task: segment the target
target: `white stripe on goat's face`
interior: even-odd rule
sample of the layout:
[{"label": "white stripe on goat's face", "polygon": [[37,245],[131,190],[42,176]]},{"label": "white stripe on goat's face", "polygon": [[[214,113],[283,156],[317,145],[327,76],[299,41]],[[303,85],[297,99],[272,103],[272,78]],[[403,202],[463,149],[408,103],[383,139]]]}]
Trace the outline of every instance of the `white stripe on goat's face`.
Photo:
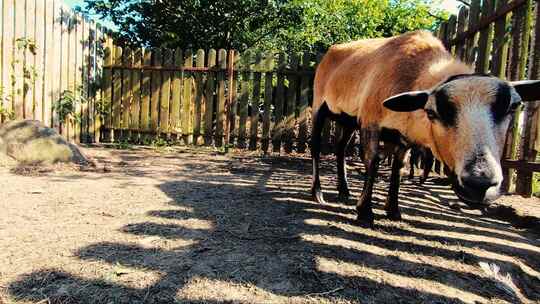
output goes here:
[{"label": "white stripe on goat's face", "polygon": [[455,174],[454,189],[461,199],[470,203],[487,203],[497,198],[502,178],[502,171],[500,163],[505,141],[505,136],[516,104],[520,104],[520,98],[516,91],[507,83],[495,77],[472,75],[452,77],[434,90],[425,108],[432,123],[434,151]]}]

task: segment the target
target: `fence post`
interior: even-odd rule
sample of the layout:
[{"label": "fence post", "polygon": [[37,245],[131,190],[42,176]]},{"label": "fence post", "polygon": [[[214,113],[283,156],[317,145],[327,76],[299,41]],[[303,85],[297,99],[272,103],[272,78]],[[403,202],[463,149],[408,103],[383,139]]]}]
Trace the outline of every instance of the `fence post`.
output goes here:
[{"label": "fence post", "polygon": [[[194,115],[193,138],[193,144],[198,145],[201,134],[201,117],[203,113],[204,101],[204,81],[203,74],[200,72],[195,74],[195,101]],[[205,50],[199,49],[196,54],[196,67],[201,68],[205,67]]]},{"label": "fence post", "polygon": [[255,57],[255,70],[253,74],[253,90],[251,106],[252,111],[250,121],[250,133],[249,150],[257,150],[258,134],[258,127],[260,112],[260,103],[261,81],[262,57],[262,53],[258,52]]},{"label": "fence post", "polygon": [[230,108],[234,96],[232,88],[234,88],[234,72],[235,54],[235,50],[229,50],[227,63],[224,57],[223,58],[222,66],[227,67],[229,90],[228,94],[227,99],[224,99],[224,106],[225,128],[224,132],[225,138],[225,151],[227,154],[229,150],[230,138],[230,120],[229,122],[230,114]]},{"label": "fence post", "polygon": [[[469,16],[469,21],[468,28],[471,29],[475,27],[478,24],[480,16],[481,0],[472,0],[470,7]],[[466,62],[470,64],[474,63],[477,40],[477,36],[476,34],[466,40]]]},{"label": "fence post", "polygon": [[271,108],[273,97],[273,83],[272,85],[273,77],[273,73],[274,53],[266,53],[264,63],[265,73],[264,96],[264,107],[263,122],[262,145],[262,149],[264,153],[268,152],[270,138],[271,116]]},{"label": "fence post", "polygon": [[216,68],[216,50],[212,49],[208,53],[208,61],[207,65],[210,70],[207,75],[207,80],[205,90],[205,98],[206,106],[205,104],[204,142],[205,145],[212,145],[213,125],[213,114],[215,109],[214,106],[215,72],[212,71],[212,69]]},{"label": "fence post", "polygon": [[[489,68],[489,62],[490,58],[489,56],[491,48],[493,37],[493,26],[491,23],[488,27],[481,31],[478,44],[478,57],[476,65],[476,73],[487,73]],[[487,17],[494,13],[494,1],[483,1],[482,8],[482,17]]]},{"label": "fence post", "polygon": [[[518,8],[514,16],[512,30],[513,28],[512,47],[512,54],[510,62],[510,80],[517,80],[524,79],[526,75],[526,65],[528,57],[528,53],[530,29],[530,23],[532,0],[527,0],[525,4]],[[518,149],[520,136],[519,131],[519,122],[522,110],[518,109],[514,117],[511,130],[511,136],[509,142],[508,152],[507,156],[512,159],[516,159],[518,155]],[[513,183],[512,179],[514,170],[510,170],[508,177],[508,190],[510,190]]]},{"label": "fence post", "polygon": [[[458,19],[457,36],[466,31],[467,27],[467,23],[469,10],[466,6],[463,6],[460,10]],[[456,57],[463,61],[465,60],[466,51],[464,43],[459,43],[456,47],[456,52],[455,50]]]},{"label": "fence post", "polygon": [[[520,147],[521,155],[520,160],[528,162],[534,162],[536,159],[538,151],[535,150],[535,146],[534,144],[537,137],[538,112],[539,106],[537,102],[527,102],[524,109],[525,118],[523,126],[523,135],[521,139]],[[535,15],[535,25],[533,35],[533,41],[531,49],[532,53],[529,71],[529,79],[540,79],[540,6],[536,1],[535,6],[536,17]],[[532,195],[533,173],[534,172],[522,170],[517,170],[516,188],[516,192],[522,196],[529,197]]]}]

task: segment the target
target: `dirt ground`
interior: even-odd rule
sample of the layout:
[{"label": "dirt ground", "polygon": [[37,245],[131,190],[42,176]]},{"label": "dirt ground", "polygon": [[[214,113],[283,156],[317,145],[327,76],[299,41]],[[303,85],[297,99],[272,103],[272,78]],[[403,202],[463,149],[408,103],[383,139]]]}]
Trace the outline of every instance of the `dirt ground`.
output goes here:
[{"label": "dirt ground", "polygon": [[[210,150],[179,148],[172,151],[155,151],[147,149],[119,150],[87,147],[84,152],[97,161],[97,168],[82,171],[68,168],[40,171],[23,168],[0,167],[0,303],[370,303],[540,303],[540,238],[538,220],[539,200],[507,197],[487,215],[475,210],[459,209],[457,200],[448,187],[440,184],[438,178],[431,178],[423,185],[405,179],[400,195],[401,222],[386,221],[382,208],[389,172],[383,169],[376,190],[376,223],[373,229],[355,226],[354,198],[347,202],[337,202],[334,163],[331,157],[325,160],[322,180],[328,204],[320,205],[311,201],[309,194],[311,168],[309,159],[300,157],[265,157],[247,153],[219,154]],[[358,196],[364,180],[352,162],[349,175],[354,197]],[[524,211],[515,212],[510,206],[525,206]],[[518,221],[512,225],[505,221],[517,217]]]}]

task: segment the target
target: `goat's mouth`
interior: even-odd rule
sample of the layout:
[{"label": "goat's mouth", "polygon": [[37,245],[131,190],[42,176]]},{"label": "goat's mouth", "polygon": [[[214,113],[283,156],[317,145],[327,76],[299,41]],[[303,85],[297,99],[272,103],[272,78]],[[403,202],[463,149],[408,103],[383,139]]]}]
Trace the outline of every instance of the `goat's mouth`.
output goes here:
[{"label": "goat's mouth", "polygon": [[459,182],[454,173],[447,174],[450,179],[452,188],[457,197],[463,202],[473,209],[483,209],[487,207],[494,199],[488,199],[485,192],[479,191],[476,189],[467,188],[462,186]]}]

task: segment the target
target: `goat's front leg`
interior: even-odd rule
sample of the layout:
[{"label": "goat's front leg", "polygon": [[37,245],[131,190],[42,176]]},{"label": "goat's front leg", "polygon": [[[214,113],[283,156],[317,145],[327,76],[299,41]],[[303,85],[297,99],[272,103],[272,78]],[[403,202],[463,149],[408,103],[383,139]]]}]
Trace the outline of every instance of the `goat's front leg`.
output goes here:
[{"label": "goat's front leg", "polygon": [[357,223],[362,224],[373,225],[374,217],[372,209],[372,195],[374,183],[377,175],[380,159],[378,154],[379,144],[379,137],[380,133],[378,128],[374,127],[368,127],[360,131],[363,145],[365,145],[365,158],[367,162],[367,178],[364,184],[361,196],[356,206],[357,214]]},{"label": "goat's front leg", "polygon": [[398,198],[400,183],[400,172],[403,167],[403,163],[405,155],[406,149],[399,148],[394,154],[390,182],[390,188],[388,194],[386,203],[385,208],[388,218],[392,220],[401,220],[401,216],[398,205]]}]

